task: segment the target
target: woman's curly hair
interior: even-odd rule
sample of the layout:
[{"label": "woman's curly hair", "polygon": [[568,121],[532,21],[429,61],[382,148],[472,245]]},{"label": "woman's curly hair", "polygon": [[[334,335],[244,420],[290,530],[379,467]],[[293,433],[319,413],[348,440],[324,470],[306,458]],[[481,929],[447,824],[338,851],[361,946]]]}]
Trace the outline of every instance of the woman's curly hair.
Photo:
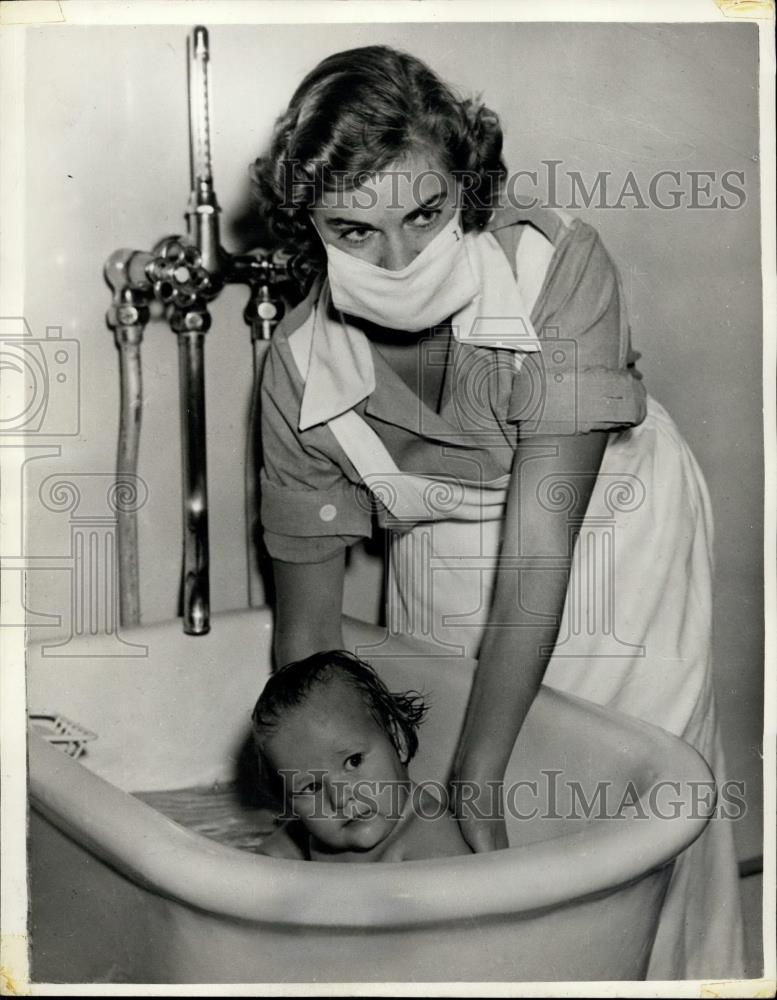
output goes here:
[{"label": "woman's curly hair", "polygon": [[369,664],[345,650],[320,651],[302,660],[290,663],[271,675],[260,695],[252,712],[252,734],[257,754],[260,776],[270,790],[277,791],[276,773],[267,752],[267,744],[287,711],[303,703],[313,689],[339,679],[351,685],[360,696],[372,717],[388,737],[403,764],[408,764],[418,749],[417,730],[428,710],[428,705],[417,691],[392,693]]},{"label": "woman's curly hair", "polygon": [[504,182],[506,170],[502,157],[502,131],[497,115],[476,100],[461,99],[420,59],[386,46],[366,46],[333,54],[322,61],[301,82],[284,113],[277,120],[268,153],[255,161],[252,171],[258,207],[280,245],[316,271],[324,269],[325,253],[309,219],[309,209],[322,192],[351,187],[413,152],[426,151],[460,181],[463,231],[480,230],[486,225]]}]

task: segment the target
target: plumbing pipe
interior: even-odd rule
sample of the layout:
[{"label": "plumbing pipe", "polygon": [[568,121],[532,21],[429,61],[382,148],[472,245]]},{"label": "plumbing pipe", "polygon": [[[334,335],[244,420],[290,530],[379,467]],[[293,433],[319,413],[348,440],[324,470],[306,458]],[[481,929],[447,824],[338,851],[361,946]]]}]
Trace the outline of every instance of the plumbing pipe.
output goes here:
[{"label": "plumbing pipe", "polygon": [[[137,473],[142,411],[141,329],[137,337],[122,337],[119,343],[120,373],[120,425],[117,455],[117,485],[131,499],[135,491],[135,480]],[[137,513],[134,505],[118,502],[117,507],[117,526],[119,571],[120,623],[123,627],[140,624],[140,603]]]},{"label": "plumbing pipe", "polygon": [[231,258],[231,273],[236,278],[246,280],[251,288],[251,294],[243,315],[251,330],[253,369],[253,378],[245,452],[245,524],[246,530],[248,607],[259,607],[267,602],[261,571],[262,552],[259,529],[260,471],[262,467],[261,431],[260,422],[261,409],[260,396],[262,373],[272,334],[284,314],[284,304],[276,289],[277,278],[285,272],[286,260],[276,255],[272,258],[263,250],[255,250],[250,254]]},{"label": "plumbing pipe", "polygon": [[104,275],[113,292],[113,302],[107,313],[107,324],[112,329],[120,360],[120,421],[117,453],[116,504],[118,547],[119,617],[121,627],[140,624],[139,566],[136,497],[136,486],[142,411],[142,387],[141,346],[144,330],[150,314],[144,290],[131,286],[139,255],[131,250],[121,249],[112,254],[104,267]]},{"label": "plumbing pipe", "polygon": [[178,336],[181,427],[183,532],[182,611],[184,633],[191,635],[204,635],[210,630],[208,511],[204,373],[204,337],[210,325],[210,317],[205,308],[205,299],[215,297],[223,286],[223,273],[226,257],[220,245],[218,207],[213,184],[210,144],[209,69],[208,31],[197,25],[187,41],[190,142],[191,192],[187,214],[190,240],[198,252],[196,259],[186,260],[186,249],[169,244],[164,252],[174,266],[188,272],[184,286],[189,284],[190,265],[196,265],[205,272],[207,287],[176,289],[164,278],[154,289],[169,294],[171,327]]},{"label": "plumbing pipe", "polygon": [[245,466],[245,498],[246,508],[245,517],[246,535],[248,607],[260,607],[266,603],[260,566],[259,525],[260,472],[262,465],[261,432],[260,420],[261,406],[260,401],[262,372],[270,340],[256,339],[252,341],[253,357],[253,380],[246,443]]},{"label": "plumbing pipe", "polygon": [[[181,433],[183,519],[183,566],[182,571],[183,627],[186,635],[203,635],[210,631],[208,510],[204,365],[204,329],[178,330]],[[184,319],[199,315],[188,313]]]},{"label": "plumbing pipe", "polygon": [[[214,189],[210,147],[209,46],[207,29],[197,25],[187,41],[188,61],[191,191],[187,210],[188,240],[173,236],[162,239],[152,251],[117,250],[106,263],[105,275],[115,294],[107,319],[120,351],[122,404],[117,479],[120,487],[124,476],[124,495],[130,496],[129,480],[136,476],[142,401],[141,390],[140,345],[152,298],[163,304],[171,328],[178,335],[180,394],[183,514],[182,614],[185,633],[198,636],[209,632],[209,553],[204,368],[204,339],[212,321],[206,305],[222,291],[226,283],[247,283],[252,293],[244,315],[251,327],[254,362],[254,382],[246,460],[247,529],[249,537],[249,605],[261,600],[260,565],[255,553],[255,517],[258,506],[258,478],[261,462],[257,398],[268,341],[285,308],[276,284],[287,279],[303,285],[288,256],[278,252],[271,257],[263,250],[241,255],[228,254],[220,245],[218,204]],[[133,624],[139,621],[137,530],[133,505],[118,503],[120,569],[121,623]]]},{"label": "plumbing pipe", "polygon": [[209,122],[210,113],[209,88],[209,38],[207,29],[202,26],[195,26],[187,42],[189,58],[188,68],[190,132],[190,161],[192,188],[199,180],[208,185],[212,183],[212,169]]},{"label": "plumbing pipe", "polygon": [[214,189],[211,157],[210,130],[209,42],[207,29],[197,25],[188,41],[189,57],[188,67],[190,134],[191,195],[187,213],[189,224],[189,235],[200,251],[202,266],[213,276],[220,274],[224,265],[224,254],[220,245],[219,222],[219,207]]}]

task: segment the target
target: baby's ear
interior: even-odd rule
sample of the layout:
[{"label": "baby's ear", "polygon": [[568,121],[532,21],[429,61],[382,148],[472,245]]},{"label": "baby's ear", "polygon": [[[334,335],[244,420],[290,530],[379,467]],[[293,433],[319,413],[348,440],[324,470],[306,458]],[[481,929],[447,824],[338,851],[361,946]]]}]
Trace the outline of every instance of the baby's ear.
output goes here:
[{"label": "baby's ear", "polygon": [[409,725],[396,724],[393,728],[393,742],[401,763],[405,766],[409,765],[416,753],[418,748],[418,738],[414,728]]},{"label": "baby's ear", "polygon": [[257,782],[260,793],[268,798],[276,805],[283,806],[282,797],[282,792],[276,771],[261,751],[257,751],[255,758],[256,760],[256,774]]},{"label": "baby's ear", "polygon": [[401,733],[398,738],[398,747],[397,747],[399,759],[403,766],[408,767],[415,754],[416,747],[410,742],[405,734]]}]

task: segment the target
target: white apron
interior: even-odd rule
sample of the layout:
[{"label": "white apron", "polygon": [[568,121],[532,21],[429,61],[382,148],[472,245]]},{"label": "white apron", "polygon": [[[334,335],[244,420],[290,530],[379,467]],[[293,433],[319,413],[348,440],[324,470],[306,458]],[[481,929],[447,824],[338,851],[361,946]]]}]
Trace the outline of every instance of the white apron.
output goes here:
[{"label": "white apron", "polygon": [[[558,638],[543,683],[659,726],[689,742],[704,756],[720,785],[726,778],[712,686],[711,655],[712,514],[706,484],[693,455],[664,408],[649,397],[646,419],[638,426],[611,433],[576,545]],[[327,424],[365,484],[397,520],[414,526],[391,534],[386,614],[390,633],[416,636],[437,645],[443,656],[476,655],[490,606],[508,476],[488,490],[402,473],[373,429],[352,409],[329,420]],[[662,912],[648,971],[648,979],[736,979],[744,976],[741,912],[735,850],[730,821],[714,818],[700,838],[677,860]],[[309,360],[305,347],[292,345],[292,353],[304,381]],[[548,502],[564,506],[564,493],[548,495]]]},{"label": "white apron", "polygon": [[[570,580],[557,642],[543,683],[658,725],[692,744],[708,762],[720,786],[727,777],[716,719],[710,660],[712,519],[708,492],[696,461],[665,410],[650,398],[647,417],[640,426],[611,434],[573,556]],[[414,635],[439,644],[441,655],[476,654],[488,614],[502,521],[493,493],[485,507],[486,520],[471,519],[471,492],[451,483],[429,481],[421,486],[422,505],[442,516],[392,536],[386,621],[391,632]],[[713,819],[703,835],[677,861],[662,913],[648,972],[648,979],[730,979],[744,976],[740,899],[733,832],[729,820]],[[387,476],[385,467],[363,475],[385,499],[387,482],[394,488],[394,514],[412,516],[410,499],[396,495],[403,480],[411,498],[418,489],[419,477]],[[373,431],[362,423],[362,445],[353,445],[339,427],[338,439],[352,461]]]}]

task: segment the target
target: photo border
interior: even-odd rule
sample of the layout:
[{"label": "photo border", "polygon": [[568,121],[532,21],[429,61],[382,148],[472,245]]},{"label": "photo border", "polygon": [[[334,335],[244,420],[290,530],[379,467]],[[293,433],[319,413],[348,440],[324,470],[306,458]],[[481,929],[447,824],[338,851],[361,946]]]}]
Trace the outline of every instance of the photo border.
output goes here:
[{"label": "photo border", "polygon": [[[46,0],[17,3],[0,3],[0,93],[3,139],[0,166],[0,274],[0,316],[24,315],[24,110],[25,28],[46,25],[208,24],[537,21],[691,23],[755,20],[759,26],[759,78],[762,282],[763,286],[764,513],[765,681],[764,747],[764,895],[765,976],[763,980],[721,981],[570,983],[374,983],[139,985],[30,983],[27,960],[26,789],[24,630],[0,627],[0,653],[5,666],[0,673],[0,765],[3,781],[1,833],[2,865],[0,992],[39,995],[165,995],[450,996],[771,996],[777,969],[774,952],[777,783],[775,767],[777,664],[775,659],[777,578],[774,555],[777,548],[777,424],[774,375],[777,358],[777,287],[775,256],[775,140],[773,3],[700,0],[607,3],[603,2],[498,2],[482,5],[465,0],[371,2],[362,0],[340,3],[327,0],[291,0],[285,3],[195,0],[134,0],[130,2],[83,2],[79,0]],[[0,552],[9,552],[18,499],[3,493]],[[17,404],[5,386],[0,403],[10,409]],[[0,616],[8,611],[4,596]]]}]

